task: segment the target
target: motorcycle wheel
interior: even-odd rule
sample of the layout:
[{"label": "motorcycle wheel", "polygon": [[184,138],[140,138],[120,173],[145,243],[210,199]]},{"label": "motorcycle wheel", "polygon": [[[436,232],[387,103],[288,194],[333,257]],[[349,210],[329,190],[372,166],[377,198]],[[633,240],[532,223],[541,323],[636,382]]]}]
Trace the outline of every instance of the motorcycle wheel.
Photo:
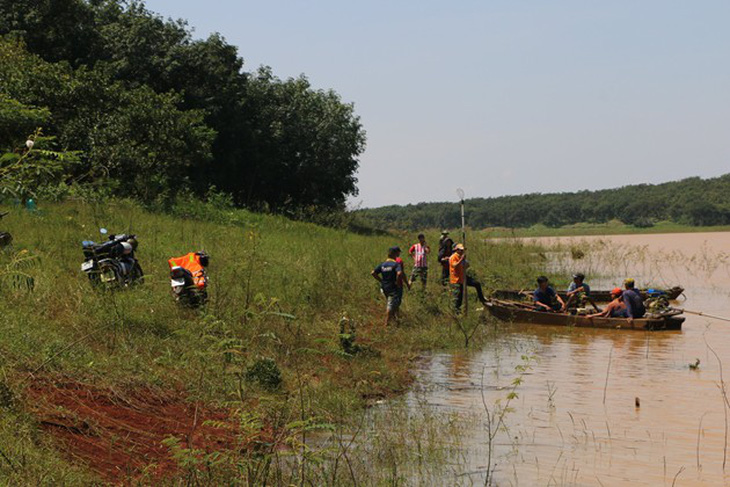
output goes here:
[{"label": "motorcycle wheel", "polygon": [[13,238],[11,234],[8,232],[0,232],[0,248],[2,248],[8,246],[12,243]]},{"label": "motorcycle wheel", "polygon": [[96,287],[100,284],[100,272],[97,270],[92,270],[88,272],[86,272],[88,278],[92,285]]},{"label": "motorcycle wheel", "polygon": [[137,261],[135,261],[130,272],[129,279],[129,285],[142,284],[144,281],[144,275],[143,271],[141,267]]},{"label": "motorcycle wheel", "polygon": [[123,281],[122,277],[116,267],[110,264],[101,265],[98,278],[101,284],[108,289],[117,289],[123,286]]},{"label": "motorcycle wheel", "polygon": [[196,289],[187,289],[181,293],[176,295],[176,301],[181,305],[193,309],[195,309],[205,304],[207,300],[207,295],[205,291],[200,291]]},{"label": "motorcycle wheel", "polygon": [[187,306],[194,309],[199,307],[202,303],[201,296],[198,291],[194,290],[189,291]]}]

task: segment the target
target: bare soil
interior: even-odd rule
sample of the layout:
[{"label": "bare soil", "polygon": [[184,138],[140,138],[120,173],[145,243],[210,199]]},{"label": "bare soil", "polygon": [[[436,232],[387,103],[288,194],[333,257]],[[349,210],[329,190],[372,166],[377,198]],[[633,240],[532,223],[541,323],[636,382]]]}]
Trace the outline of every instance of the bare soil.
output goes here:
[{"label": "bare soil", "polygon": [[170,437],[177,437],[185,447],[198,449],[207,452],[229,449],[236,443],[231,429],[215,428],[204,423],[210,420],[228,422],[229,418],[226,411],[188,402],[183,391],[163,391],[142,388],[120,391],[81,383],[68,379],[43,378],[34,381],[28,389],[28,401],[42,428],[57,439],[60,447],[74,460],[84,463],[104,481],[115,484],[137,479],[143,474],[150,480],[160,480],[177,472],[178,468],[169,449],[161,442]]}]

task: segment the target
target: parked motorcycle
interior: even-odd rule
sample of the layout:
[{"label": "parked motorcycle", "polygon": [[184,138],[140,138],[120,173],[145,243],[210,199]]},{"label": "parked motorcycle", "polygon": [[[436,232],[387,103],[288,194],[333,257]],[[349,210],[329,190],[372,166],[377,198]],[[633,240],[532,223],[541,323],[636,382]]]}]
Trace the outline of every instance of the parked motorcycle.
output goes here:
[{"label": "parked motorcycle", "polygon": [[[81,270],[86,274],[93,285],[101,285],[108,288],[126,287],[143,281],[144,274],[134,254],[138,244],[136,235],[120,234],[118,235],[110,235],[108,241],[99,244],[92,241],[83,241],[82,244],[85,260],[81,265]],[[100,229],[103,235],[107,234],[106,229]]]},{"label": "parked motorcycle", "polygon": [[208,281],[206,269],[209,263],[209,256],[204,252],[192,252],[180,257],[169,259],[171,285],[173,295],[177,303],[194,308],[205,304],[207,300],[207,287]]},{"label": "parked motorcycle", "polygon": [[[3,248],[11,244],[13,239],[12,235],[8,232],[2,231],[0,231],[0,248]],[[9,213],[7,212],[2,212],[4,213],[0,213],[0,219],[1,219]]]}]

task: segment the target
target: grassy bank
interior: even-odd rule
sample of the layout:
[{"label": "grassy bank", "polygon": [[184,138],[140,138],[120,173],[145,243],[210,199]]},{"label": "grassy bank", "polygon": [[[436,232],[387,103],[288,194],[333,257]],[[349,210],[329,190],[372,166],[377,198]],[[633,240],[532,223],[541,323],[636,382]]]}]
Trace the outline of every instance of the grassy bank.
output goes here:
[{"label": "grassy bank", "polygon": [[[1,224],[15,236],[14,248],[1,255],[2,284],[0,342],[0,484],[70,484],[139,478],[169,483],[197,481],[250,484],[287,482],[284,471],[331,484],[358,482],[354,474],[377,481],[378,459],[389,458],[376,452],[360,473],[344,468],[343,448],[311,451],[306,438],[356,426],[364,406],[376,399],[403,392],[411,380],[410,363],[427,350],[464,346],[464,330],[477,329],[471,343],[487,341],[495,327],[480,325],[477,312],[459,326],[449,313],[448,297],[435,282],[438,269],[433,268],[427,293],[407,292],[400,326],[382,327],[383,303],[370,272],[391,244],[408,245],[392,237],[358,235],[290,220],[193,202],[177,207],[173,215],[150,213],[130,202],[73,202],[45,205],[33,214],[16,208]],[[81,239],[96,239],[101,225],[113,232],[131,231],[139,236],[138,258],[147,275],[144,285],[114,293],[95,292],[79,269]],[[167,258],[203,248],[211,255],[211,301],[204,311],[178,309],[169,293]],[[534,250],[519,243],[483,244],[471,250],[470,260],[488,287],[516,284],[533,278]],[[339,322],[346,315],[346,333],[354,327],[358,348],[344,350]],[[180,416],[166,426],[159,423],[135,429],[133,422]],[[12,276],[32,277],[35,287],[28,291]],[[114,462],[129,462],[126,471],[110,471]],[[135,454],[151,444],[155,447],[142,461]],[[76,451],[78,431],[89,448]],[[125,419],[149,410],[151,418]],[[97,459],[113,451],[117,458]],[[427,236],[435,244],[436,233]]]},{"label": "grassy bank", "polygon": [[720,226],[692,226],[663,221],[657,223],[650,227],[637,227],[625,224],[617,220],[613,220],[602,224],[582,223],[557,227],[550,227],[540,224],[525,228],[507,228],[499,227],[480,230],[479,234],[487,238],[527,237],[578,236],[604,235],[637,234],[682,233],[711,232],[719,232],[730,231],[730,226],[726,225]]}]

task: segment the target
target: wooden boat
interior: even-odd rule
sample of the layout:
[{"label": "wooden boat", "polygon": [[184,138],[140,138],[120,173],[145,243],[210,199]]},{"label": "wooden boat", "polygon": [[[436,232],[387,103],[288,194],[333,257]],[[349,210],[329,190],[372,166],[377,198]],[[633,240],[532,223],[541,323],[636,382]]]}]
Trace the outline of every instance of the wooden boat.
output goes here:
[{"label": "wooden boat", "polygon": [[519,302],[492,300],[486,304],[485,309],[498,319],[505,321],[546,325],[632,330],[680,330],[685,318],[677,315],[681,314],[681,310],[673,310],[668,313],[660,315],[652,315],[639,319],[634,319],[631,326],[626,318],[589,318],[583,315],[554,312],[535,311],[532,307]]},{"label": "wooden boat", "polygon": [[[643,299],[646,299],[650,297],[663,296],[670,300],[676,300],[684,291],[684,287],[676,286],[669,289],[655,289],[649,290],[645,289],[639,290]],[[526,297],[532,297],[533,290],[497,290],[493,292],[493,297],[497,299],[516,300],[522,299]],[[610,290],[591,290],[591,297],[597,302],[607,302],[611,301]],[[567,299],[565,291],[557,291],[563,300]]]}]

